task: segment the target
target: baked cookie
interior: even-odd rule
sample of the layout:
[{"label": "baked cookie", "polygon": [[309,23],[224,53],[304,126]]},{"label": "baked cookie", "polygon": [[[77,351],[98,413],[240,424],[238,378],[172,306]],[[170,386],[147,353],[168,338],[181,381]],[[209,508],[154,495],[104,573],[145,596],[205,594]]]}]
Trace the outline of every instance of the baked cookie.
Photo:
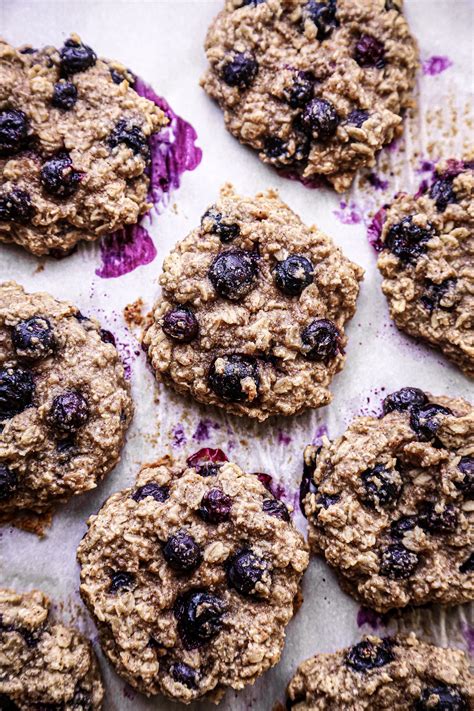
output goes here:
[{"label": "baked cookie", "polygon": [[217,203],[204,214],[200,227],[179,243],[165,260],[160,281],[164,292],[152,311],[152,322],[144,336],[144,344],[153,369],[162,380],[180,393],[189,393],[198,401],[223,407],[230,412],[263,420],[274,414],[292,415],[307,408],[324,406],[332,400],[328,387],[334,376],[344,365],[345,322],[353,316],[363,270],[348,260],[327,236],[314,227],[309,228],[271,191],[252,198],[239,197],[226,185]]},{"label": "baked cookie", "polygon": [[323,555],[328,563],[338,571],[342,587],[357,599],[380,612],[393,608],[430,603],[456,604],[474,600],[474,408],[464,400],[445,397],[432,397],[415,388],[405,388],[385,398],[383,414],[379,419],[372,417],[358,417],[340,438],[331,443],[327,439],[319,450],[309,446],[305,451],[306,477],[303,489],[303,505],[309,524],[309,540],[312,550]]},{"label": "baked cookie", "polygon": [[50,601],[45,594],[37,590],[31,592],[19,593],[6,589],[0,589],[0,708],[4,711],[46,711],[46,709],[66,711],[100,711],[104,694],[98,663],[90,643],[77,630],[52,621],[49,617]]},{"label": "baked cookie", "polygon": [[226,0],[224,9],[215,19],[208,32],[205,47],[210,66],[201,83],[204,89],[223,108],[226,127],[239,141],[256,149],[261,160],[310,180],[323,175],[339,193],[349,188],[359,168],[375,165],[376,152],[402,134],[402,113],[414,104],[412,97],[418,63],[418,49],[402,13],[402,0]]},{"label": "baked cookie", "polygon": [[147,198],[149,180],[146,172],[149,159],[148,138],[167,123],[166,115],[152,102],[139,96],[132,88],[133,77],[122,65],[97,58],[93,50],[82,43],[78,35],[71,35],[60,51],[50,46],[40,50],[26,48],[17,50],[0,39],[0,241],[18,243],[35,254],[66,253],[80,240],[89,240],[137,221],[150,207]]},{"label": "baked cookie", "polygon": [[45,293],[28,294],[15,282],[0,283],[0,521],[30,511],[41,513],[49,511],[52,506],[77,494],[94,488],[99,480],[111,470],[118,461],[132,413],[132,403],[123,368],[110,332],[102,330],[96,321],[86,318],[70,302],[62,302]]},{"label": "baked cookie", "polygon": [[449,160],[438,165],[431,187],[413,197],[403,193],[399,194],[386,213],[382,236],[383,250],[377,263],[383,278],[382,289],[388,300],[391,315],[398,328],[412,336],[421,338],[438,348],[470,377],[474,377],[474,162]]},{"label": "baked cookie", "polygon": [[204,697],[217,702],[227,688],[241,689],[279,661],[284,642],[286,626],[295,612],[301,577],[308,564],[307,548],[302,535],[293,527],[287,507],[272,496],[255,475],[249,475],[227,460],[221,450],[201,450],[185,462],[174,462],[168,458],[142,467],[134,487],[112,495],[97,514],[89,519],[89,530],[78,548],[78,559],[81,566],[81,594],[98,626],[102,647],[119,674],[132,686],[148,696],[160,692],[185,704]]},{"label": "baked cookie", "polygon": [[287,689],[287,708],[299,711],[403,711],[468,711],[474,707],[474,678],[470,672],[468,659],[464,653],[458,649],[442,648],[420,641],[412,634],[407,637],[380,638],[372,636],[365,637],[353,647],[340,650],[332,654],[320,654],[300,664]]}]

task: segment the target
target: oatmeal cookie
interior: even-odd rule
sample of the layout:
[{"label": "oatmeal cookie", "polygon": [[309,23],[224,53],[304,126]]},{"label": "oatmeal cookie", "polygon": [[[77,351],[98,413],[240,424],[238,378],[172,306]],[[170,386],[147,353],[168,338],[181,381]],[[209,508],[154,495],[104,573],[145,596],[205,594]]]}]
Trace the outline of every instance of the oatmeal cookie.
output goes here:
[{"label": "oatmeal cookie", "polygon": [[319,450],[309,446],[305,452],[305,475],[303,493],[303,504],[309,525],[309,540],[312,550],[323,555],[328,563],[338,571],[342,587],[357,599],[380,612],[393,608],[430,603],[456,604],[474,600],[474,408],[463,399],[429,396],[417,388],[404,388],[385,399],[381,418],[358,417],[340,438],[331,443],[327,439]]},{"label": "oatmeal cookie", "polygon": [[366,636],[358,644],[331,654],[320,654],[300,664],[287,689],[287,708],[299,711],[388,711],[468,711],[474,707],[474,679],[469,669],[469,662],[465,654],[457,649],[443,648],[422,642],[412,634],[407,637],[400,636],[382,639],[374,636]]},{"label": "oatmeal cookie", "polygon": [[59,301],[45,293],[26,293],[22,287],[13,282],[0,283],[0,521],[31,510],[37,513],[49,511],[53,505],[74,495],[94,488],[99,480],[111,470],[118,461],[132,413],[132,403],[123,368],[110,332],[102,330],[96,321],[86,318],[71,303]]},{"label": "oatmeal cookie", "polygon": [[71,35],[60,51],[50,46],[40,50],[26,48],[17,50],[0,39],[0,241],[17,243],[37,255],[69,252],[79,240],[89,240],[137,221],[150,206],[147,199],[149,180],[147,174],[149,155],[148,138],[167,123],[166,115],[152,102],[139,96],[133,89],[133,77],[122,65],[97,58],[93,50],[82,43],[78,35]]},{"label": "oatmeal cookie", "polygon": [[64,711],[100,711],[104,694],[98,663],[90,643],[77,630],[52,621],[49,614],[50,602],[45,594],[37,590],[31,592],[19,593],[6,589],[0,589],[0,709],[7,711],[28,711],[52,709]]},{"label": "oatmeal cookie", "polygon": [[314,227],[308,228],[272,191],[248,199],[237,195],[226,185],[219,201],[204,213],[200,227],[179,243],[165,260],[160,280],[164,293],[154,308],[152,322],[144,336],[144,344],[153,368],[163,381],[181,393],[189,393],[198,401],[223,407],[230,412],[263,420],[274,414],[292,415],[307,408],[324,406],[332,399],[328,387],[335,373],[343,368],[346,340],[344,324],[353,316],[363,270],[348,260],[327,236]]},{"label": "oatmeal cookie", "polygon": [[412,97],[418,63],[418,49],[402,13],[402,0],[227,0],[224,9],[209,28],[205,47],[210,66],[201,83],[204,89],[223,108],[226,127],[239,141],[256,149],[261,160],[310,180],[323,175],[339,193],[349,188],[359,168],[375,165],[375,156],[381,148],[402,134],[402,113],[414,104]]},{"label": "oatmeal cookie", "polygon": [[431,187],[413,197],[403,193],[397,197],[386,213],[382,236],[383,250],[377,263],[383,278],[382,289],[388,300],[391,315],[398,328],[412,336],[421,338],[440,350],[469,376],[474,378],[474,161],[449,160],[438,164]]},{"label": "oatmeal cookie", "polygon": [[143,467],[134,487],[112,495],[97,514],[89,519],[89,530],[78,548],[78,559],[81,566],[81,595],[97,623],[102,647],[119,674],[131,685],[147,695],[162,693],[185,704],[204,697],[217,702],[227,688],[241,689],[279,661],[285,638],[285,628],[294,613],[302,575],[308,564],[307,548],[302,535],[293,527],[287,507],[272,496],[255,475],[246,474],[220,451],[203,449],[182,463],[166,458]]}]

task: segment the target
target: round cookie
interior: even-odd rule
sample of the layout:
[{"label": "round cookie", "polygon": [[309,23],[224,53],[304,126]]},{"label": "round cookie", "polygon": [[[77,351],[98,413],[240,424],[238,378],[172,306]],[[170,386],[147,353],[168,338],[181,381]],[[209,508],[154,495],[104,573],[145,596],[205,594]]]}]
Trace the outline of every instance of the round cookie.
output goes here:
[{"label": "round cookie", "polygon": [[37,590],[31,592],[19,593],[6,589],[0,589],[0,708],[6,711],[40,711],[48,709],[66,711],[101,711],[104,693],[99,667],[91,645],[77,630],[52,621],[49,617],[50,601],[45,594]]},{"label": "round cookie", "polygon": [[101,235],[136,222],[150,206],[147,199],[149,153],[148,138],[168,122],[161,110],[133,90],[133,77],[122,65],[97,58],[93,50],[82,43],[78,35],[71,35],[60,51],[50,46],[40,50],[26,48],[17,50],[0,39],[0,241],[17,243],[37,255],[50,253],[65,254],[80,240],[94,240]]},{"label": "round cookie", "polygon": [[361,417],[352,422],[344,434],[332,443],[326,440],[321,448],[308,447],[305,452],[306,469],[302,495],[304,511],[308,518],[310,546],[315,553],[320,553],[339,574],[342,587],[357,599],[381,613],[393,608],[430,603],[457,604],[474,600],[474,408],[464,400],[445,397],[432,397],[415,388],[405,388],[385,398],[383,415],[379,418]]},{"label": "round cookie", "polygon": [[86,318],[70,302],[62,302],[45,293],[28,294],[15,282],[0,283],[0,521],[31,511],[40,513],[49,511],[52,506],[76,494],[93,489],[118,461],[132,413],[132,403],[122,364],[113,342],[112,333],[102,330],[96,321]]},{"label": "round cookie", "polygon": [[287,708],[299,711],[340,711],[345,708],[354,711],[409,711],[467,711],[474,706],[474,679],[469,669],[469,662],[465,654],[457,649],[443,648],[419,641],[413,633],[407,637],[400,636],[382,639],[369,635],[353,647],[340,650],[332,654],[320,654],[300,664],[287,689]]},{"label": "round cookie", "polygon": [[205,47],[210,67],[201,82],[204,89],[223,108],[226,127],[239,141],[256,149],[261,160],[309,180],[323,175],[339,193],[349,188],[359,168],[375,165],[376,152],[402,134],[402,113],[414,105],[412,97],[418,63],[418,49],[402,13],[402,0],[226,0],[224,9],[213,22],[208,32]]},{"label": "round cookie", "polygon": [[382,289],[388,300],[390,313],[398,328],[412,336],[421,338],[440,350],[469,376],[474,378],[474,161],[461,161],[449,160],[438,164],[431,186],[413,197],[401,192],[386,212],[382,235],[383,250],[377,263],[383,278]]},{"label": "round cookie", "polygon": [[327,236],[314,227],[309,228],[271,191],[252,198],[239,197],[226,185],[217,203],[203,215],[200,227],[179,243],[165,260],[160,281],[164,292],[154,308],[151,324],[144,335],[144,344],[153,369],[164,382],[183,394],[190,393],[197,401],[220,406],[233,413],[263,420],[274,414],[292,415],[307,408],[325,406],[332,398],[328,387],[335,373],[343,368],[346,339],[343,325],[353,316],[363,270],[348,260]]},{"label": "round cookie", "polygon": [[134,487],[112,495],[97,514],[89,519],[89,529],[78,549],[78,559],[81,566],[81,594],[98,626],[102,648],[118,672],[130,685],[149,696],[160,692],[185,704],[204,697],[217,702],[228,687],[240,690],[279,661],[285,638],[285,628],[297,608],[301,577],[308,564],[307,547],[302,536],[293,526],[286,506],[272,496],[255,475],[249,475],[227,460],[220,450],[201,450],[185,462],[174,462],[168,458],[143,467]]}]

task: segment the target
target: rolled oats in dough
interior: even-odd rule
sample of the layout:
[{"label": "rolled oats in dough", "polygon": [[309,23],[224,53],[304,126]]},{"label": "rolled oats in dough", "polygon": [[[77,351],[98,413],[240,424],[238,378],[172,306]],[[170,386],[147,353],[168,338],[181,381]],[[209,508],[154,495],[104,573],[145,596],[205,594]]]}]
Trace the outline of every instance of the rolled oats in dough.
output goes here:
[{"label": "rolled oats in dough", "polygon": [[474,161],[447,160],[439,164],[430,187],[413,197],[401,192],[387,211],[382,234],[383,250],[377,263],[383,278],[382,289],[388,300],[390,313],[398,328],[412,336],[421,338],[440,350],[469,376],[474,378]]},{"label": "rolled oats in dough", "polygon": [[132,413],[132,403],[122,364],[110,333],[101,329],[96,321],[85,317],[69,302],[58,301],[47,293],[27,293],[16,282],[4,282],[0,287],[0,522],[33,510],[37,513],[47,512],[56,504],[93,488],[117,464]]},{"label": "rolled oats in dough", "polygon": [[339,574],[342,587],[357,599],[378,611],[436,602],[453,605],[474,600],[474,408],[463,399],[430,396],[415,388],[405,388],[388,396],[384,402],[384,413],[380,418],[358,417],[340,438],[331,443],[327,439],[319,450],[309,446],[305,451],[304,508],[309,524],[309,541],[313,552],[321,554]]},{"label": "rolled oats in dough", "polygon": [[101,235],[136,222],[150,206],[147,199],[149,180],[146,173],[149,157],[148,138],[168,122],[161,110],[133,90],[133,76],[119,63],[98,59],[92,49],[82,43],[78,35],[72,35],[60,51],[50,46],[38,51],[30,48],[16,49],[0,39],[0,241],[18,243],[35,254],[66,253],[80,240],[94,240]]},{"label": "rolled oats in dough", "polygon": [[134,487],[112,495],[97,514],[89,519],[89,530],[78,548],[78,559],[81,566],[81,594],[98,626],[102,648],[119,673],[131,686],[148,695],[160,693],[185,703],[205,697],[217,703],[227,688],[241,689],[279,661],[285,638],[285,627],[293,616],[298,598],[301,577],[308,564],[307,546],[302,536],[292,525],[289,512],[283,503],[273,497],[256,476],[246,474],[219,450],[201,450],[183,463],[167,458],[143,467]]},{"label": "rolled oats in dough", "polygon": [[144,344],[154,371],[166,383],[181,393],[189,393],[198,401],[223,407],[230,412],[263,420],[274,414],[291,415],[312,407],[319,407],[332,401],[328,385],[343,366],[345,341],[344,324],[353,316],[363,270],[348,260],[327,236],[315,227],[308,228],[272,191],[250,198],[239,197],[229,186],[225,186],[218,201],[203,216],[200,227],[179,243],[165,260],[160,280],[163,292],[153,311],[151,324],[144,334]]},{"label": "rolled oats in dough", "polygon": [[412,97],[418,63],[418,49],[402,13],[403,0],[226,0],[224,8],[211,25],[205,44],[209,68],[201,82],[204,89],[223,108],[226,127],[239,141],[256,149],[261,160],[310,180],[323,175],[339,193],[349,188],[358,169],[374,165],[377,152],[402,133],[402,114],[414,104]]},{"label": "rolled oats in dough", "polygon": [[49,614],[50,602],[45,594],[37,590],[21,593],[6,589],[0,589],[0,709],[7,711],[45,711],[49,709],[56,711],[100,711],[104,694],[99,667],[91,645],[77,630],[52,621]]},{"label": "rolled oats in dough", "polygon": [[332,654],[319,654],[301,664],[298,668],[287,689],[287,709],[297,711],[410,711],[468,711],[474,707],[474,677],[470,671],[468,658],[462,651],[450,648],[443,648],[419,641],[413,633],[407,637],[380,638],[373,636],[364,637],[360,643]]}]

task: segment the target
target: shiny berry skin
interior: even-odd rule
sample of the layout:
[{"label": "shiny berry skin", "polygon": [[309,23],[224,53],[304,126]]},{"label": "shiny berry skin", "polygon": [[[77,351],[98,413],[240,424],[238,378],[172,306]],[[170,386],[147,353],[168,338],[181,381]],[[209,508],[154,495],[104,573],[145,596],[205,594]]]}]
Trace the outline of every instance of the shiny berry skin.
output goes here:
[{"label": "shiny berry skin", "polygon": [[317,39],[321,41],[330,35],[333,30],[337,25],[336,13],[337,9],[336,0],[327,0],[327,2],[319,2],[315,0],[309,0],[303,8],[303,17],[306,17],[312,21],[316,26],[318,30]]},{"label": "shiny berry skin", "polygon": [[16,493],[18,486],[18,478],[16,473],[5,464],[0,462],[0,502],[10,500]]},{"label": "shiny berry skin", "polygon": [[215,488],[209,490],[203,497],[199,508],[197,511],[198,516],[207,523],[218,524],[225,522],[229,519],[230,513],[232,506],[232,498],[224,493],[222,490]]},{"label": "shiny berry skin", "polygon": [[474,572],[474,553],[471,553],[471,554],[462,564],[459,568],[460,572],[465,573],[469,573]]},{"label": "shiny berry skin", "polygon": [[417,554],[409,550],[400,543],[388,546],[381,554],[380,574],[394,580],[400,580],[409,578],[414,572],[419,562],[419,558]]},{"label": "shiny berry skin", "polygon": [[204,477],[215,476],[224,462],[229,460],[223,451],[219,449],[206,448],[202,448],[187,459],[187,466],[194,468],[199,475]]},{"label": "shiny berry skin", "polygon": [[217,636],[221,630],[223,623],[222,618],[226,611],[225,602],[215,595],[205,591],[191,590],[178,598],[175,605],[174,612],[177,622],[178,633],[186,650],[197,648],[208,642]]},{"label": "shiny berry skin", "polygon": [[33,377],[30,371],[19,368],[0,368],[0,420],[9,419],[22,412],[32,404],[35,389]]},{"label": "shiny berry skin", "polygon": [[34,215],[34,210],[29,193],[20,188],[13,188],[10,192],[0,196],[0,221],[24,223],[28,223]]},{"label": "shiny berry skin", "polygon": [[108,139],[108,144],[112,149],[121,144],[123,144],[130,148],[134,154],[141,154],[148,158],[149,150],[148,138],[146,137],[139,126],[129,124],[125,119],[121,119],[117,123],[114,129]]},{"label": "shiny berry skin", "polygon": [[333,322],[327,319],[318,319],[311,322],[301,333],[302,346],[301,350],[307,359],[314,361],[327,363],[339,353],[340,349],[340,340],[341,336],[339,330]]},{"label": "shiny berry skin", "polygon": [[40,176],[42,186],[47,193],[58,198],[67,198],[73,195],[77,190],[81,180],[82,174],[78,171],[74,169],[70,156],[66,153],[60,153],[43,164]]},{"label": "shiny berry skin", "polygon": [[67,39],[64,45],[60,52],[60,65],[62,77],[82,72],[95,65],[97,59],[96,55],[92,49],[86,45],[77,42],[72,39]]},{"label": "shiny berry skin", "polygon": [[44,358],[52,354],[56,346],[56,343],[52,327],[48,319],[41,316],[37,316],[18,323],[12,328],[12,342],[17,357],[25,359],[34,360]]},{"label": "shiny berry skin", "polygon": [[426,502],[422,507],[419,514],[419,525],[425,530],[433,534],[448,534],[453,533],[456,529],[458,518],[457,514],[452,504],[435,504],[431,502]]},{"label": "shiny berry skin", "polygon": [[455,482],[455,486],[461,491],[466,499],[474,499],[474,457],[470,456],[463,456],[458,463],[458,469],[463,475],[463,480]]},{"label": "shiny berry skin", "polygon": [[303,108],[313,97],[315,78],[311,72],[299,71],[294,76],[293,83],[287,94],[288,98],[288,103],[291,108]]},{"label": "shiny berry skin", "polygon": [[398,223],[390,227],[384,245],[387,248],[402,261],[409,262],[415,261],[426,252],[427,246],[427,242],[434,237],[435,233],[434,228],[431,223],[427,223],[426,227],[420,227],[414,223],[411,216],[404,218]]},{"label": "shiny berry skin", "polygon": [[229,402],[236,402],[249,401],[255,399],[254,389],[258,393],[260,381],[258,364],[255,358],[238,354],[231,354],[215,358],[210,368],[208,378],[208,383],[211,390],[220,398]]},{"label": "shiny berry skin", "polygon": [[393,538],[402,539],[406,533],[414,529],[418,524],[418,520],[417,516],[404,516],[397,520],[392,522],[390,528],[390,533]]},{"label": "shiny berry skin", "polygon": [[287,522],[290,522],[290,515],[288,509],[285,504],[281,501],[277,499],[265,499],[262,504],[262,510],[269,515]]},{"label": "shiny berry skin", "polygon": [[177,533],[170,536],[163,547],[163,554],[165,559],[172,569],[178,572],[191,572],[198,568],[202,561],[202,553],[200,548],[192,536],[183,531],[178,531]]},{"label": "shiny berry skin", "polygon": [[304,289],[312,283],[314,274],[314,269],[312,264],[304,255],[294,254],[282,261],[278,262],[274,272],[274,278],[277,288],[285,294],[293,296],[300,295]]},{"label": "shiny berry skin", "polygon": [[225,63],[221,71],[221,75],[223,80],[228,86],[243,89],[249,88],[253,82],[258,72],[258,64],[253,54],[249,52],[243,52],[234,54],[232,59]]},{"label": "shiny berry skin", "polygon": [[370,35],[364,35],[356,42],[354,57],[359,65],[362,67],[375,67],[379,69],[383,68],[385,65],[385,48],[382,42]]},{"label": "shiny berry skin", "polygon": [[135,581],[135,576],[131,573],[124,571],[113,571],[111,574],[111,582],[108,589],[108,593],[114,594],[119,592],[126,591],[130,590],[133,586]]},{"label": "shiny berry skin", "polygon": [[301,115],[300,123],[303,129],[317,139],[323,141],[328,139],[335,134],[340,120],[336,110],[332,103],[324,99],[318,98],[313,98],[305,107]]},{"label": "shiny berry skin", "polygon": [[163,319],[162,327],[165,334],[177,342],[185,343],[189,343],[197,337],[199,330],[198,322],[193,312],[189,307],[183,306],[176,306],[173,310],[166,313]]},{"label": "shiny berry skin", "polygon": [[198,686],[198,675],[197,671],[188,665],[182,662],[175,662],[170,665],[169,670],[170,674],[174,680],[190,689],[196,689]]},{"label": "shiny berry skin", "polygon": [[449,409],[440,405],[432,404],[427,404],[420,407],[416,407],[412,409],[410,417],[410,425],[417,435],[419,440],[424,441],[428,441],[434,438],[445,416],[454,414]]},{"label": "shiny berry skin", "polygon": [[25,113],[19,110],[12,109],[0,111],[0,156],[7,157],[15,154],[24,148],[28,139],[28,121]]},{"label": "shiny berry skin", "polygon": [[354,109],[356,110],[351,111],[346,120],[347,124],[353,125],[360,128],[363,124],[369,117],[368,111],[358,109]]},{"label": "shiny berry skin", "polygon": [[449,204],[457,202],[457,198],[453,188],[453,178],[448,176],[437,179],[431,186],[429,194],[430,198],[435,201],[436,207],[439,212],[444,212]]},{"label": "shiny berry skin", "polygon": [[151,496],[156,502],[162,503],[169,498],[169,488],[166,486],[162,486],[154,482],[149,482],[144,485],[136,489],[136,491],[130,497],[137,502],[139,502]]},{"label": "shiny berry skin", "polygon": [[238,224],[229,222],[224,220],[222,213],[218,212],[216,208],[211,207],[201,218],[201,227],[207,232],[218,235],[221,242],[224,243],[228,243],[237,238],[240,234],[240,228]]},{"label": "shiny berry skin", "polygon": [[73,108],[77,100],[77,89],[73,82],[67,81],[60,81],[54,85],[52,100],[52,105],[56,108],[67,111]]},{"label": "shiny berry skin", "polygon": [[252,290],[257,273],[256,256],[251,252],[239,249],[234,249],[222,252],[215,258],[210,267],[208,272],[208,276],[215,290],[221,297],[235,301],[239,300],[245,296]]},{"label": "shiny berry skin", "polygon": [[383,402],[383,413],[387,414],[393,411],[401,411],[399,412],[410,411],[414,407],[420,407],[428,403],[428,399],[425,393],[418,388],[406,387],[388,395]]},{"label": "shiny berry skin", "polygon": [[448,278],[439,283],[435,283],[429,280],[425,280],[425,293],[421,296],[420,300],[424,307],[431,313],[435,310],[445,308],[448,310],[452,307],[449,305],[445,306],[441,303],[449,293],[455,291],[457,280],[453,278]]},{"label": "shiny berry skin", "polygon": [[400,475],[395,469],[388,469],[382,464],[377,464],[372,468],[368,469],[360,475],[364,489],[363,502],[371,508],[376,508],[388,506],[396,501],[400,495],[402,486]]},{"label": "shiny berry skin", "polygon": [[420,699],[416,702],[414,707],[415,711],[468,711],[468,705],[456,687],[440,684],[439,685],[425,688],[422,693]]},{"label": "shiny berry skin", "polygon": [[346,665],[359,672],[367,672],[371,670],[385,666],[394,660],[389,640],[383,640],[379,643],[375,643],[368,639],[366,639],[350,648],[346,656],[345,661]]},{"label": "shiny berry skin", "polygon": [[78,391],[72,390],[68,390],[55,397],[53,401],[47,417],[48,422],[52,428],[62,433],[70,434],[76,432],[87,423],[90,414],[88,402],[82,394]]},{"label": "shiny berry skin", "polygon": [[242,549],[228,559],[226,566],[227,572],[227,577],[229,585],[236,590],[243,596],[248,596],[255,593],[255,587],[268,570],[268,566],[264,560],[248,549]]}]

